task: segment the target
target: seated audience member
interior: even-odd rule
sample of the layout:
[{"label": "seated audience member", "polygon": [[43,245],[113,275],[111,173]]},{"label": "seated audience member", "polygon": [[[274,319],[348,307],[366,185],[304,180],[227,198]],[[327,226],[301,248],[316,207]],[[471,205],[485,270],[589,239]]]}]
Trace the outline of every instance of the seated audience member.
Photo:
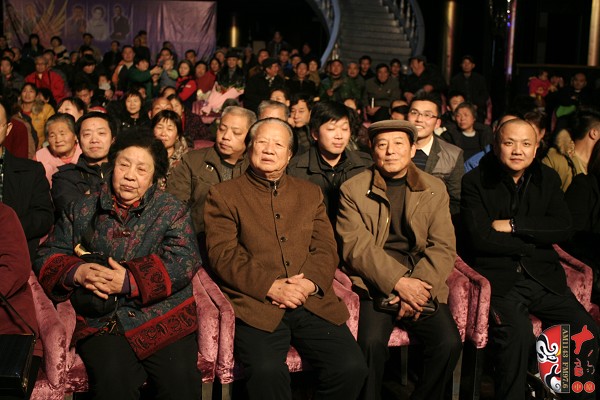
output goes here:
[{"label": "seated audience member", "polygon": [[46,235],[52,226],[53,219],[52,215],[53,209],[49,184],[45,177],[44,168],[41,163],[27,159],[14,157],[3,145],[6,138],[11,132],[12,124],[7,118],[6,108],[0,104],[0,175],[2,179],[0,187],[0,202],[10,206],[16,213],[23,228],[28,244],[30,258],[34,258],[40,239]]},{"label": "seated audience member", "polygon": [[559,175],[561,179],[561,187],[563,191],[566,191],[574,177],[581,173],[587,173],[587,167],[592,150],[597,142],[600,138],[600,111],[593,108],[580,108],[571,116],[568,130],[562,130],[556,135],[553,147],[549,149],[547,155],[541,162],[555,170]]},{"label": "seated audience member", "polygon": [[378,64],[376,70],[376,76],[366,81],[363,97],[363,102],[366,106],[366,113],[369,119],[373,122],[389,119],[389,111],[392,100],[400,98],[401,92],[398,83],[395,79],[390,78],[389,68],[387,64]]},{"label": "seated audience member", "polygon": [[217,76],[217,81],[220,86],[225,90],[232,87],[238,89],[244,89],[244,73],[242,69],[238,65],[239,56],[235,51],[228,51],[226,55],[226,63],[224,68],[222,68]]},{"label": "seated audience member", "polygon": [[208,64],[204,61],[198,61],[195,65],[194,71],[195,73],[194,75],[196,80],[197,88],[204,93],[211,91],[215,82],[216,78],[212,72],[208,70]]},{"label": "seated audience member", "polygon": [[183,156],[181,162],[173,171],[167,182],[167,191],[174,195],[190,207],[195,231],[199,237],[199,241],[202,251],[204,248],[204,234],[205,230],[204,217],[204,205],[208,191],[212,185],[237,177],[243,174],[249,164],[245,156],[246,147],[245,138],[250,127],[256,120],[255,113],[240,107],[228,107],[223,111],[217,131],[215,146],[211,147],[190,151]]},{"label": "seated audience member", "polygon": [[14,90],[20,91],[24,83],[24,78],[18,73],[14,70],[14,64],[12,60],[8,57],[2,57],[0,64],[0,83],[5,91]]},{"label": "seated audience member", "polygon": [[309,78],[308,79],[314,82],[318,90],[320,90],[321,82],[321,76],[319,72],[320,66],[320,60],[316,58],[313,58],[308,61]]},{"label": "seated audience member", "polygon": [[36,71],[30,74],[25,77],[25,82],[30,83],[38,88],[47,88],[51,90],[55,101],[60,102],[66,95],[65,83],[62,77],[57,72],[51,71],[47,61],[42,55],[35,57],[35,65]]},{"label": "seated audience member", "polygon": [[285,80],[280,76],[278,74],[280,66],[276,58],[266,58],[262,63],[263,72],[257,74],[248,79],[246,83],[244,95],[244,107],[252,111],[256,111],[259,103],[264,100],[270,99],[269,98],[270,93],[273,89],[285,87]]},{"label": "seated audience member", "polygon": [[19,107],[16,101],[17,98],[16,91],[2,99],[2,104],[6,104],[7,116],[7,120],[11,125],[10,135],[6,136],[3,141],[2,146],[8,150],[12,155],[19,158],[32,159],[35,157],[37,136],[33,130],[30,123],[19,112]]},{"label": "seated audience member", "polygon": [[364,119],[362,115],[362,105],[359,100],[350,98],[344,100],[344,104],[351,110],[350,115],[350,121],[352,136],[348,148],[352,150],[359,150],[370,154],[370,146],[367,129],[364,124]]},{"label": "seated audience member", "polygon": [[[358,340],[369,368],[369,374],[361,396],[365,400],[380,399],[385,361],[389,358],[388,341],[394,326],[400,325],[423,344],[423,371],[413,392],[411,399],[444,399],[446,389],[461,352],[461,339],[447,303],[448,291],[446,280],[453,268],[456,256],[455,239],[449,208],[449,197],[442,181],[418,169],[410,160],[415,153],[418,130],[413,124],[406,121],[381,121],[372,124],[368,129],[372,147],[373,167],[346,181],[341,187],[337,232],[344,265],[361,297]],[[389,303],[389,310],[383,306]]]},{"label": "seated audience member", "polygon": [[418,168],[443,180],[445,184],[450,197],[450,211],[452,215],[458,214],[460,207],[461,180],[464,173],[464,164],[463,151],[459,148],[442,140],[434,134],[434,130],[440,126],[441,103],[439,97],[433,94],[424,93],[414,96],[408,112],[408,120],[418,128],[418,137],[416,141],[416,152],[413,161]]},{"label": "seated audience member", "polygon": [[367,371],[359,349],[345,322],[349,312],[333,291],[332,283],[338,260],[333,232],[327,217],[320,189],[314,184],[285,174],[286,167],[292,155],[293,133],[286,121],[271,118],[255,122],[249,134],[249,169],[240,177],[211,187],[206,200],[205,212],[206,236],[210,267],[226,297],[231,301],[236,316],[234,352],[244,368],[249,399],[291,399],[290,379],[285,359],[290,346],[294,346],[316,371],[317,379],[315,399],[356,399]]},{"label": "seated audience member", "polygon": [[144,99],[139,91],[131,90],[125,94],[122,101],[124,108],[121,112],[119,118],[118,135],[132,133],[138,131],[150,132],[150,120],[147,114],[143,110]]},{"label": "seated audience member", "polygon": [[310,134],[310,129],[309,125],[312,105],[312,98],[305,94],[300,94],[292,97],[290,101],[290,124],[293,128],[295,144],[294,149],[294,156],[297,156],[308,151],[313,141]]},{"label": "seated audience member", "polygon": [[269,101],[270,100],[277,101],[287,106],[288,107],[290,107],[290,93],[288,89],[284,87],[280,88],[276,88],[270,91]]},{"label": "seated audience member", "polygon": [[159,187],[164,190],[166,187],[166,183],[174,167],[179,164],[184,154],[188,152],[188,146],[183,134],[181,119],[175,111],[169,110],[163,110],[154,116],[151,121],[154,136],[162,142],[167,152],[169,163],[169,167],[164,181],[159,182]]},{"label": "seated audience member", "polygon": [[320,100],[329,100],[341,102],[348,98],[361,98],[362,93],[361,88],[354,79],[349,78],[344,75],[344,65],[341,60],[332,60],[329,65],[328,74],[320,83],[319,88],[319,96]]},{"label": "seated audience member", "polygon": [[296,66],[295,71],[295,75],[291,79],[286,82],[287,87],[292,95],[300,93],[304,93],[310,96],[314,97],[318,94],[316,86],[313,81],[309,80],[308,69],[308,65],[305,61],[300,61]]},{"label": "seated audience member", "polygon": [[456,123],[455,127],[447,129],[441,136],[446,141],[457,146],[463,150],[463,156],[466,161],[477,153],[484,150],[487,146],[491,144],[493,140],[491,129],[486,125],[476,122],[476,118],[477,112],[475,106],[469,103],[463,103],[456,107],[454,114]]},{"label": "seated audience member", "polygon": [[109,156],[115,167],[109,182],[100,191],[74,202],[56,223],[56,228],[39,250],[34,269],[45,292],[55,302],[70,300],[77,317],[73,341],[88,373],[90,397],[101,399],[139,399],[141,389],[145,382],[161,397],[194,400],[200,399],[201,375],[197,368],[197,308],[192,292],[192,278],[201,266],[201,260],[187,207],[172,196],[157,189],[157,182],[166,175],[168,164],[166,150],[159,140],[138,132],[118,137]]},{"label": "seated audience member", "polygon": [[176,88],[178,96],[186,107],[190,108],[195,100],[196,102],[196,96],[197,86],[193,72],[193,66],[190,61],[186,60],[179,61],[178,70],[179,76],[177,80]]},{"label": "seated audience member", "polygon": [[56,217],[60,217],[61,213],[67,210],[68,206],[74,201],[99,191],[101,186],[106,180],[113,168],[108,161],[109,150],[116,134],[116,129],[111,119],[107,114],[99,112],[90,112],[81,117],[76,126],[77,136],[82,153],[76,164],[68,164],[61,166],[53,176],[52,193]]},{"label": "seated audience member", "polygon": [[58,104],[57,109],[58,113],[63,113],[68,114],[72,116],[76,122],[86,113],[87,109],[86,105],[80,98],[76,97],[66,97]]},{"label": "seated audience member", "polygon": [[173,94],[168,96],[167,99],[171,104],[172,110],[176,112],[180,116],[182,125],[183,135],[189,148],[193,148],[195,140],[205,140],[208,135],[207,129],[203,123],[199,115],[192,112],[183,102],[178,96]]},{"label": "seated audience member", "polygon": [[600,140],[594,146],[588,167],[588,174],[580,174],[574,177],[571,184],[564,195],[573,219],[573,227],[574,235],[569,241],[561,244],[563,248],[575,257],[594,269],[594,283],[592,290],[593,302],[597,304],[600,296],[600,210]]},{"label": "seated audience member", "polygon": [[[0,309],[0,335],[18,335],[31,334],[33,329],[36,337],[40,337],[34,302],[31,289],[28,283],[31,271],[31,263],[28,252],[27,241],[19,220],[14,210],[8,206],[0,202],[0,248],[0,257],[2,268],[2,278],[0,282],[0,293],[18,314],[13,311],[2,302],[3,306]],[[3,399],[12,400],[29,400],[35,384],[43,353],[42,342],[37,340],[34,349],[29,371],[28,370],[26,393],[19,396],[2,396]]]},{"label": "seated audience member", "polygon": [[408,110],[409,112],[409,106],[407,105],[403,105],[401,106],[397,106],[391,109],[390,115],[390,119],[395,120],[407,120]]},{"label": "seated audience member", "polygon": [[132,84],[139,84],[145,89],[146,97],[153,98],[152,86],[153,88],[152,75],[158,75],[159,77],[162,72],[162,68],[156,66],[150,69],[149,59],[136,57],[136,60],[134,64],[127,72],[127,79],[131,88]]},{"label": "seated audience member", "polygon": [[307,152],[293,158],[288,167],[288,174],[300,178],[305,179],[319,186],[323,194],[327,213],[334,227],[339,203],[339,188],[347,180],[361,172],[372,164],[372,160],[368,154],[347,149],[351,136],[351,118],[350,114],[352,110],[341,103],[329,101],[317,103],[311,111],[310,122],[310,133],[314,142]]},{"label": "seated audience member", "polygon": [[258,119],[277,118],[287,122],[289,120],[290,116],[289,108],[284,104],[278,101],[270,100],[264,100],[259,104],[258,109]]},{"label": "seated audience member", "polygon": [[[584,342],[581,352],[589,356],[586,361],[595,366],[598,356],[598,327],[566,285],[565,273],[552,246],[569,238],[572,220],[560,186],[560,180],[556,172],[536,160],[537,133],[529,122],[519,119],[512,119],[502,124],[497,131],[492,151],[483,157],[478,167],[467,174],[463,180],[461,203],[461,215],[467,236],[465,260],[490,282],[492,290],[490,315],[490,346],[494,357],[495,394],[498,399],[525,399],[526,379],[534,342],[530,313],[539,318],[546,327],[558,324],[569,324],[572,334],[581,332],[585,325],[591,333],[592,339]],[[572,398],[594,399],[596,395],[583,393]]]},{"label": "seated audience member", "polygon": [[75,131],[75,123],[74,119],[71,115],[67,114],[58,113],[49,118],[46,124],[45,132],[49,145],[38,150],[35,156],[35,160],[41,162],[44,167],[47,180],[52,188],[52,176],[57,172],[59,167],[68,164],[76,164],[81,153],[81,150],[77,142],[77,137]]},{"label": "seated audience member", "polygon": [[465,96],[463,102],[467,101],[473,104],[477,107],[477,121],[481,123],[485,121],[487,114],[487,102],[489,99],[488,87],[484,76],[474,70],[476,66],[473,56],[468,55],[464,55],[461,61],[461,72],[452,77],[449,88],[450,92],[460,92]]},{"label": "seated audience member", "polygon": [[41,149],[46,141],[45,132],[45,125],[47,121],[55,112],[53,108],[47,103],[36,99],[39,90],[31,83],[25,83],[21,91],[19,102],[22,114],[30,118],[30,122],[36,133],[37,139],[37,144],[36,149]]},{"label": "seated audience member", "polygon": [[372,63],[372,59],[369,55],[364,55],[359,58],[359,72],[360,76],[365,82],[370,79],[376,76],[376,75],[371,68]]},{"label": "seated audience member", "polygon": [[446,111],[441,115],[442,124],[441,129],[448,129],[448,127],[456,127],[455,113],[457,106],[465,102],[465,96],[460,92],[453,91],[448,94],[447,98]]},{"label": "seated audience member", "polygon": [[410,103],[415,95],[419,92],[423,91],[427,93],[437,93],[438,95],[445,92],[447,87],[446,83],[440,72],[434,67],[428,64],[425,56],[421,55],[410,57],[409,62],[409,67],[412,73],[407,76],[405,81],[404,94],[405,99]]}]

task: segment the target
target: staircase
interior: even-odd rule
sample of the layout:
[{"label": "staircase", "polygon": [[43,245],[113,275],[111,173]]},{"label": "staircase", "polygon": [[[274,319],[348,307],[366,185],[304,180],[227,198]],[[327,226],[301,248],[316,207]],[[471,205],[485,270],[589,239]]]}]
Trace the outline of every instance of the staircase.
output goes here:
[{"label": "staircase", "polygon": [[408,60],[412,53],[411,45],[404,29],[388,7],[382,4],[382,0],[339,0],[341,23],[338,39],[338,47],[339,57],[346,63],[352,61],[357,62],[362,55],[369,55],[373,60],[373,68],[380,63],[389,64],[390,60],[394,58],[400,59],[403,65],[407,65]]}]

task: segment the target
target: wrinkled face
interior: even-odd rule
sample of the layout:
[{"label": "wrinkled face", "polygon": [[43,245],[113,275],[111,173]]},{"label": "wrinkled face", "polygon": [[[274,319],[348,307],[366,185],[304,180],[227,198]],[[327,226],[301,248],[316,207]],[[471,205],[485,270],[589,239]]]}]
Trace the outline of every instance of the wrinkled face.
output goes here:
[{"label": "wrinkled face", "polygon": [[191,71],[190,72],[190,67],[185,63],[181,63],[178,69],[178,70],[180,77],[185,77],[189,75]]},{"label": "wrinkled face", "polygon": [[288,101],[285,97],[285,95],[282,91],[278,90],[276,90],[271,93],[270,100],[276,101],[284,104],[289,105],[289,99]]},{"label": "wrinkled face", "polygon": [[388,68],[382,67],[377,70],[377,78],[379,81],[380,82],[385,83],[388,79],[390,75]]},{"label": "wrinkled face", "polygon": [[133,49],[128,47],[128,48],[123,49],[122,54],[123,60],[128,63],[132,62],[134,60],[135,54],[133,50]]},{"label": "wrinkled face", "polygon": [[285,127],[275,122],[262,124],[257,130],[253,142],[250,157],[250,166],[255,173],[259,176],[273,180],[279,179],[283,175],[292,155],[290,148],[290,137],[289,133]]},{"label": "wrinkled face", "polygon": [[425,139],[431,137],[435,129],[440,126],[441,122],[438,115],[436,103],[428,101],[413,101],[408,112],[408,120],[418,127],[418,139]]},{"label": "wrinkled face", "polygon": [[141,99],[137,96],[129,96],[125,101],[126,110],[130,115],[134,115],[140,112],[142,104],[142,103]]},{"label": "wrinkled face", "polygon": [[61,113],[65,113],[73,116],[76,122],[83,114],[83,110],[78,110],[76,106],[72,103],[69,101],[64,101],[62,105],[59,107],[58,112]]},{"label": "wrinkled face", "polygon": [[513,178],[517,179],[521,177],[526,168],[530,166],[534,159],[537,146],[537,133],[530,124],[524,121],[516,120],[511,120],[504,125],[498,135],[494,144],[494,151],[498,159]]},{"label": "wrinkled face", "polygon": [[347,75],[352,78],[356,78],[359,74],[359,67],[357,63],[349,63],[347,69]]},{"label": "wrinkled face", "polygon": [[410,143],[409,137],[406,132],[398,131],[392,131],[380,133],[373,139],[372,146],[372,156],[375,166],[383,176],[395,179],[405,176],[409,165],[416,152],[416,147]]},{"label": "wrinkled face", "polygon": [[203,76],[207,71],[207,69],[205,65],[203,64],[198,64],[195,68],[195,74],[196,78],[199,78]]},{"label": "wrinkled face", "polygon": [[47,69],[47,62],[45,58],[43,57],[37,57],[35,60],[35,68],[37,73],[44,73]]},{"label": "wrinkled face", "polygon": [[151,111],[151,118],[157,114],[159,112],[166,109],[169,110],[173,110],[173,108],[171,102],[167,99],[163,97],[162,98],[158,98],[153,101],[153,103]]},{"label": "wrinkled face", "polygon": [[89,160],[95,162],[102,162],[107,160],[108,153],[113,140],[110,128],[108,122],[101,118],[88,118],[82,122],[79,135],[80,146],[83,154]]},{"label": "wrinkled face", "polygon": [[69,126],[64,121],[57,121],[48,125],[48,139],[50,151],[57,157],[64,157],[70,155],[74,149],[77,142],[76,136],[74,132],[70,130]]},{"label": "wrinkled face", "polygon": [[369,70],[371,66],[371,62],[367,59],[364,59],[360,61],[360,70],[363,74],[365,73]]},{"label": "wrinkled face", "polygon": [[154,161],[148,150],[138,147],[131,146],[120,151],[115,160],[112,182],[113,190],[118,201],[125,205],[131,205],[142,198],[147,191],[152,185],[155,168],[154,167]]},{"label": "wrinkled face", "polygon": [[23,103],[31,103],[35,100],[36,96],[36,92],[31,86],[27,85],[25,86],[24,86],[21,92],[21,99]]},{"label": "wrinkled face", "polygon": [[464,73],[471,73],[475,66],[476,65],[467,59],[466,59],[462,61],[461,66],[462,69]]},{"label": "wrinkled face", "polygon": [[168,151],[174,148],[176,143],[178,140],[178,133],[176,124],[172,120],[168,119],[161,119],[155,126],[153,130],[155,137],[160,140]]},{"label": "wrinkled face", "polygon": [[245,140],[249,128],[247,119],[243,116],[230,113],[224,116],[221,120],[217,131],[216,140],[216,145],[219,153],[223,158],[228,159],[236,160],[240,158],[246,149]]},{"label": "wrinkled face", "polygon": [[76,92],[76,97],[80,99],[87,105],[89,105],[91,103],[92,95],[93,97],[93,92],[87,89],[85,89]]},{"label": "wrinkled face", "polygon": [[298,128],[304,126],[308,124],[310,120],[310,112],[308,106],[306,102],[301,100],[296,104],[291,107],[291,116],[294,126]]},{"label": "wrinkled face", "polygon": [[331,120],[320,126],[319,129],[318,134],[312,133],[312,137],[317,143],[320,152],[325,155],[326,158],[330,158],[338,156],[342,154],[349,143],[351,135],[350,124],[347,117],[345,117],[337,121]]},{"label": "wrinkled face", "polygon": [[475,122],[475,117],[469,108],[464,107],[459,109],[455,112],[455,119],[459,128],[463,131],[467,132],[471,132],[473,130],[473,126]]},{"label": "wrinkled face", "polygon": [[11,75],[13,68],[8,60],[2,60],[0,63],[0,73],[5,76]]}]

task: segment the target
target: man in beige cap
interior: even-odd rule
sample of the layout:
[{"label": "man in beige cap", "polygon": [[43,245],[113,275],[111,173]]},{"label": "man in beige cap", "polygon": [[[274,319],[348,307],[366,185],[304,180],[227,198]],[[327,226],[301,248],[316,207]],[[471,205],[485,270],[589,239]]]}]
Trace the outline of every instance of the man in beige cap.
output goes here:
[{"label": "man in beige cap", "polygon": [[337,231],[345,268],[361,298],[358,342],[362,349],[369,368],[369,374],[362,393],[362,399],[380,399],[384,365],[389,356],[387,342],[394,326],[400,325],[423,344],[423,370],[428,372],[419,378],[411,399],[442,399],[460,353],[461,343],[458,331],[447,304],[448,290],[446,280],[453,267],[456,255],[454,233],[449,210],[449,198],[445,185],[441,180],[418,169],[411,160],[416,150],[415,143],[418,137],[417,127],[408,121],[389,120],[373,123],[368,130],[374,163],[373,167],[346,181],[341,187],[340,205],[337,221]]}]

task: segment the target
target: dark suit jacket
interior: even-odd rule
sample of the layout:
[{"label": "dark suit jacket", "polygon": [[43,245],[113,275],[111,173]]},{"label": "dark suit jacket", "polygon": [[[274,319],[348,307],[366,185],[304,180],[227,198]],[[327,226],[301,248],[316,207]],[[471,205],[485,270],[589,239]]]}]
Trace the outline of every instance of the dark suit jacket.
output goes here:
[{"label": "dark suit jacket", "polygon": [[31,259],[35,258],[35,253],[40,239],[49,232],[54,220],[53,209],[49,184],[45,176],[45,171],[41,163],[27,159],[14,157],[7,151],[4,158],[3,203],[14,209],[23,227],[27,239]]}]

